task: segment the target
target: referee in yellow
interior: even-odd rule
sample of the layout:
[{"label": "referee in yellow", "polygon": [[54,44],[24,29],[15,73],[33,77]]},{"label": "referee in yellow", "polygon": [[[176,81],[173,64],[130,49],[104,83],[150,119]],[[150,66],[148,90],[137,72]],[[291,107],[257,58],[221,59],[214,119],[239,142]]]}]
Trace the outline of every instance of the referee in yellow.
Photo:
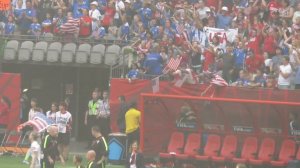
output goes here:
[{"label": "referee in yellow", "polygon": [[125,117],[126,128],[126,132],[128,139],[128,144],[130,144],[130,145],[135,141],[139,143],[140,141],[140,127],[141,113],[140,111],[136,109],[136,102],[132,102],[129,106],[129,110],[126,112]]}]

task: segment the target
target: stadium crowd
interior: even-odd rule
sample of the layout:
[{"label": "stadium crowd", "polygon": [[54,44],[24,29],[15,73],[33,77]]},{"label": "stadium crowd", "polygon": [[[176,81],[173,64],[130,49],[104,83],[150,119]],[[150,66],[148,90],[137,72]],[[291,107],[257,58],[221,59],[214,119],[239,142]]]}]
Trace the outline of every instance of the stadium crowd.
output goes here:
[{"label": "stadium crowd", "polygon": [[[50,33],[61,38],[85,38],[95,41],[104,39],[113,40],[121,40],[120,45],[128,45],[134,48],[133,59],[129,64],[132,69],[128,74],[128,78],[138,78],[139,74],[161,75],[165,74],[182,77],[188,73],[187,83],[198,83],[200,74],[205,71],[220,73],[231,86],[260,87],[287,89],[300,88],[300,57],[299,53],[300,5],[297,0],[202,0],[100,0],[96,1],[88,0],[12,0],[12,11],[1,11],[1,33],[8,36],[14,34],[29,35],[37,37]],[[239,30],[231,42],[216,32],[212,37],[207,35],[206,27],[228,30],[233,29]],[[178,71],[162,71],[170,59],[180,57],[181,62]]]}]

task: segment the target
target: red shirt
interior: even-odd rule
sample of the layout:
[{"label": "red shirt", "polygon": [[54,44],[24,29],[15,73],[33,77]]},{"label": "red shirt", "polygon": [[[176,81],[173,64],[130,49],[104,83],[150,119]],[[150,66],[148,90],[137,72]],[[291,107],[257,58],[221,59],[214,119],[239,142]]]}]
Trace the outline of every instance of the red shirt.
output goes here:
[{"label": "red shirt", "polygon": [[218,11],[219,4],[219,0],[206,0],[206,5],[204,6],[210,7],[208,8],[214,7],[216,12],[217,11]]},{"label": "red shirt", "polygon": [[276,0],[271,1],[268,5],[268,8],[270,12],[269,15],[272,19],[274,17],[276,12],[279,12],[282,7],[281,4],[276,2]]},{"label": "red shirt", "polygon": [[253,73],[258,69],[261,68],[264,63],[264,58],[260,55],[254,55],[256,56],[248,57],[246,59],[246,67],[248,72]]},{"label": "red shirt", "polygon": [[[81,36],[89,36],[91,33],[91,29],[92,19],[88,16],[83,16],[82,18],[81,16],[80,23],[79,29],[80,27],[79,34]],[[87,27],[84,23],[84,22],[86,23],[90,23],[89,24]]]},{"label": "red shirt", "polygon": [[104,8],[105,12],[102,22],[102,26],[105,27],[106,27],[110,26],[113,20],[115,13],[116,12],[114,8],[106,7]]},{"label": "red shirt", "polygon": [[203,64],[203,71],[207,71],[209,69],[210,65],[211,65],[213,64],[215,59],[214,57],[215,57],[214,53],[210,52],[212,51],[206,50],[205,50],[203,54],[204,58],[205,58]]},{"label": "red shirt", "polygon": [[255,54],[261,54],[261,48],[262,40],[262,36],[258,35],[259,36],[251,37],[250,37],[248,45],[248,48],[252,49]]},{"label": "red shirt", "polygon": [[276,41],[274,37],[275,36],[271,36],[269,35],[265,37],[264,42],[264,48],[263,46],[264,50],[262,51],[268,52],[270,54],[275,54],[276,50]]},{"label": "red shirt", "polygon": [[9,121],[8,115],[9,113],[9,108],[7,104],[5,103],[0,103],[0,124],[5,125],[7,125]]}]

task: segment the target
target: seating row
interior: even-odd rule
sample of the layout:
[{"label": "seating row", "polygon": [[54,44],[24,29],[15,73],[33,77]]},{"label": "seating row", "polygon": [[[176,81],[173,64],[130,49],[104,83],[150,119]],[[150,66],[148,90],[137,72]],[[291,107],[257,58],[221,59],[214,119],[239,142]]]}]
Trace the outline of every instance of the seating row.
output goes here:
[{"label": "seating row", "polygon": [[189,134],[185,143],[184,133],[178,132],[174,132],[171,137],[168,147],[167,152],[163,152],[159,154],[161,159],[176,159],[180,161],[185,160],[192,159],[198,161],[210,161],[218,163],[232,162],[233,163],[243,163],[253,165],[270,165],[276,167],[281,167],[285,166],[292,160],[300,160],[300,147],[297,151],[297,146],[295,141],[290,139],[286,139],[282,141],[280,149],[279,154],[275,156],[276,144],[275,140],[271,138],[264,138],[259,145],[257,137],[246,137],[244,141],[240,152],[241,152],[239,157],[237,157],[238,149],[238,140],[237,136],[233,135],[228,135],[224,137],[223,144],[219,135],[212,134],[207,136],[207,141],[203,149],[201,149],[201,135],[196,133]]},{"label": "seating row", "polygon": [[121,62],[120,55],[126,47],[121,50],[120,46],[114,44],[106,47],[106,46],[102,44],[98,44],[93,46],[89,44],[81,44],[77,47],[76,43],[69,43],[63,44],[59,42],[53,42],[49,44],[45,41],[40,41],[35,44],[31,41],[25,41],[20,44],[20,42],[16,40],[9,40],[4,49],[4,60],[9,61],[13,61],[17,59],[19,61],[31,61],[39,62],[46,61],[50,63],[55,63],[59,62],[64,63],[74,63],[83,64],[88,63],[97,65],[103,63],[107,65],[114,65]]}]

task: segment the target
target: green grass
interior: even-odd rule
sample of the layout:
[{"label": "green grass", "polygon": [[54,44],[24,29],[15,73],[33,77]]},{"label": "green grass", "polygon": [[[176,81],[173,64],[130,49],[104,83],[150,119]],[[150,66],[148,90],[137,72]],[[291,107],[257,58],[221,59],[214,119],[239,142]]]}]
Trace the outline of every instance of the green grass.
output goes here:
[{"label": "green grass", "polygon": [[[0,156],[0,167],[3,168],[28,168],[29,166],[30,165],[23,164],[22,161],[24,157],[22,156]],[[62,166],[59,162],[57,163],[56,164],[55,168],[75,168],[71,161],[68,161],[65,166]],[[109,165],[105,167],[108,168],[124,168],[124,166]],[[86,165],[85,162],[84,165]]]}]

